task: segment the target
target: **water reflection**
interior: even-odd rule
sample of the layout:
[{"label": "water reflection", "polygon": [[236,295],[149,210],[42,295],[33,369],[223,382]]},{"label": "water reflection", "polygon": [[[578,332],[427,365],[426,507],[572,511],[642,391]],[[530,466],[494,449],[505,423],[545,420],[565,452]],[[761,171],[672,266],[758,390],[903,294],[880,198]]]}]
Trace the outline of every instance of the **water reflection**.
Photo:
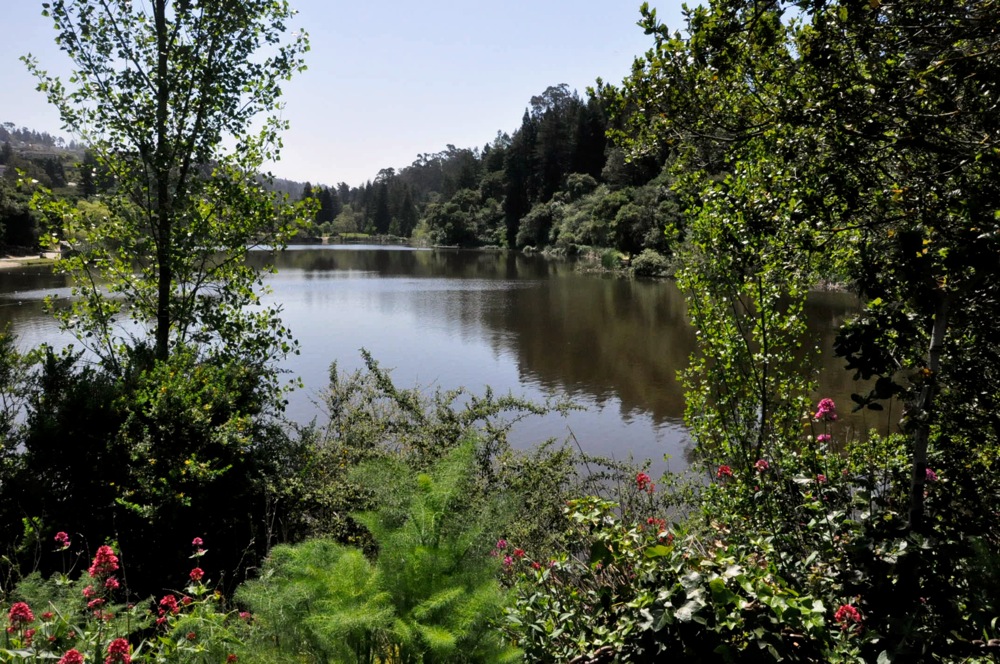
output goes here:
[{"label": "water reflection", "polygon": [[[284,367],[302,378],[307,389],[293,394],[288,414],[302,422],[317,416],[316,396],[326,385],[329,364],[335,359],[344,370],[361,366],[360,347],[368,348],[402,386],[421,385],[482,391],[484,386],[533,398],[567,394],[587,408],[566,418],[531,419],[516,428],[515,443],[527,445],[549,437],[564,438],[570,431],[589,452],[659,459],[666,453],[673,456],[672,468],[682,467],[688,443],[682,423],[684,401],[677,375],[694,349],[694,335],[686,319],[683,298],[672,283],[605,278],[579,273],[573,264],[520,255],[378,247],[298,247],[273,255],[258,252],[252,260],[263,263],[273,259],[279,271],[268,279],[274,301],[283,305],[283,318],[300,341],[302,354],[288,359]],[[0,324],[11,324],[24,345],[57,339],[56,324],[42,311],[41,295],[68,287],[63,278],[42,267],[0,272]],[[818,293],[806,305],[810,332],[826,358],[819,393],[846,405],[849,393],[857,390],[830,352],[837,325],[856,308],[852,297],[838,293]],[[883,425],[862,414],[846,420],[845,425],[861,429]]]}]

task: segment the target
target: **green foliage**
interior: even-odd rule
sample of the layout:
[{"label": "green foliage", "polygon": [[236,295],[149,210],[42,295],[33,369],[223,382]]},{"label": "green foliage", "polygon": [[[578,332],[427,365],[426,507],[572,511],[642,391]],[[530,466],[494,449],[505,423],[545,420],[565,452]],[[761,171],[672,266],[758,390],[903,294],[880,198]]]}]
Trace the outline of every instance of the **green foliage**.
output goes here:
[{"label": "green foliage", "polygon": [[659,277],[666,276],[670,271],[670,262],[662,255],[651,249],[645,249],[631,261],[631,267],[633,272],[636,276],[653,277]]},{"label": "green foliage", "polygon": [[474,481],[474,446],[467,442],[448,453],[424,473],[416,474],[404,464],[385,460],[368,463],[357,471],[380,496],[380,508],[356,517],[370,530],[378,551],[372,563],[359,551],[325,540],[314,540],[292,547],[275,547],[259,580],[245,584],[237,598],[251,606],[258,629],[262,630],[261,661],[284,661],[304,657],[324,661],[393,662],[416,661],[450,662],[513,661],[519,653],[501,645],[491,622],[498,617],[505,596],[495,578],[495,564],[482,545],[483,522],[465,500],[469,482]]},{"label": "green foliage", "polygon": [[[5,632],[0,655],[0,662],[55,661],[73,651],[82,655],[84,661],[124,661],[111,656],[114,641],[135,663],[214,664],[239,661],[246,650],[242,642],[250,628],[236,612],[228,610],[220,593],[212,591],[206,579],[189,575],[181,593],[168,593],[157,603],[154,599],[125,603],[124,574],[116,568],[108,573],[81,571],[74,580],[65,572],[44,580],[37,572],[23,579],[1,605],[5,616],[20,602],[19,614],[32,619],[14,624]],[[72,541],[64,548],[57,547],[54,556],[71,557]],[[200,560],[205,552],[199,549],[192,558]],[[202,571],[198,567],[189,574]]]},{"label": "green foliage", "polygon": [[[286,22],[294,15],[287,3],[264,0],[206,5],[157,1],[150,9],[80,0],[58,0],[44,6],[57,31],[57,42],[77,67],[68,86],[47,74],[31,56],[23,58],[69,129],[84,139],[96,156],[97,166],[114,175],[115,187],[105,201],[111,213],[98,224],[87,223],[70,204],[39,194],[34,204],[46,216],[54,239],[60,239],[65,224],[73,226],[75,256],[60,263],[60,269],[75,276],[74,302],[61,321],[106,362],[120,367],[128,348],[143,344],[141,330],[149,330],[156,358],[164,362],[172,350],[194,342],[205,352],[247,353],[252,359],[288,351],[286,330],[275,326],[276,310],[251,308],[259,304],[260,277],[243,259],[253,246],[280,246],[288,239],[299,211],[279,204],[256,181],[262,163],[278,158],[279,132],[286,124],[277,117],[282,82],[304,68],[301,58],[308,45],[304,35],[283,43]],[[123,315],[133,319],[135,328],[119,329]],[[234,143],[231,152],[223,147],[226,139]]]}]

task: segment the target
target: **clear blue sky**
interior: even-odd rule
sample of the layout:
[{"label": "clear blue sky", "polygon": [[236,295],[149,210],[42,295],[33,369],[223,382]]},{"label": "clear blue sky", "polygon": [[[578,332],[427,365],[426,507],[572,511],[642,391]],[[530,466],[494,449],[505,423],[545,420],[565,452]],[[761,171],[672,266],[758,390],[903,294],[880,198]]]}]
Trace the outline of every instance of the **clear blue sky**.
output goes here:
[{"label": "clear blue sky", "polygon": [[[617,83],[629,72],[633,58],[647,50],[652,42],[636,25],[640,0],[507,0],[503,1],[395,0],[370,1],[292,0],[299,13],[291,28],[307,30],[313,48],[307,55],[308,71],[285,85],[285,116],[291,123],[281,161],[271,169],[280,177],[331,185],[343,181],[354,186],[374,177],[380,168],[409,166],[418,154],[442,151],[448,143],[461,147],[481,146],[495,137],[497,130],[514,131],[532,96],[563,82],[582,93],[598,77]],[[52,22],[41,16],[41,0],[1,0],[0,5],[0,120],[60,135],[60,123],[18,58],[30,51],[50,73],[68,72],[68,58],[54,46]],[[650,3],[670,28],[680,28],[681,2],[665,0]]]}]

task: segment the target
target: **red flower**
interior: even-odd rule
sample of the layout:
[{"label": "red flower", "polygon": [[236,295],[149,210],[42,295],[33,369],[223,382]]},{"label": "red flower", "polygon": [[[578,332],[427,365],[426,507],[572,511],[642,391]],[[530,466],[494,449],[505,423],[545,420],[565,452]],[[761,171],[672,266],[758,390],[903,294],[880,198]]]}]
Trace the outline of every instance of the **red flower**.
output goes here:
[{"label": "red flower", "polygon": [[531,563],[531,567],[536,570],[540,570],[541,568],[541,564],[536,561],[535,561]]},{"label": "red flower", "polygon": [[18,602],[12,605],[8,615],[9,621],[12,627],[17,628],[27,624],[33,622],[35,618],[28,604],[24,602]]},{"label": "red flower", "polygon": [[36,631],[35,629],[27,629],[24,634],[24,641],[25,641],[24,645],[29,647],[32,643]]},{"label": "red flower", "polygon": [[523,558],[525,554],[524,550],[519,548],[515,548],[513,552],[513,555],[517,558]]},{"label": "red flower", "polygon": [[860,626],[862,621],[860,613],[856,608],[849,604],[844,604],[839,607],[835,613],[834,618],[836,622],[840,624],[842,629],[845,630],[854,625]]},{"label": "red flower", "polygon": [[95,592],[92,586],[88,586],[83,589],[82,593],[85,598],[90,598],[94,596]]},{"label": "red flower", "polygon": [[92,600],[87,604],[88,609],[93,609],[101,607],[105,602],[105,600],[101,598],[96,598]]},{"label": "red flower", "polygon": [[70,649],[59,659],[57,664],[83,664],[84,660],[82,654],[75,649]]},{"label": "red flower", "polygon": [[91,577],[106,576],[119,569],[119,560],[110,546],[102,545],[98,550],[91,566],[88,571]]},{"label": "red flower", "polygon": [[108,589],[113,590],[118,589],[120,585],[118,581],[115,577],[109,577],[105,582],[104,586]]},{"label": "red flower", "polygon": [[54,616],[55,615],[51,612],[46,612],[42,614],[41,613],[41,618],[46,621],[51,620]]},{"label": "red flower", "polygon": [[105,664],[131,664],[130,650],[131,650],[129,642],[124,638],[116,638],[108,646],[107,651],[109,654],[105,660]]},{"label": "red flower", "polygon": [[731,468],[727,465],[720,465],[717,471],[717,479],[729,478],[733,477],[733,473]]},{"label": "red flower", "polygon": [[769,462],[765,459],[760,459],[755,462],[754,466],[757,471],[762,473],[769,469]]},{"label": "red flower", "polygon": [[186,635],[187,640],[192,641],[196,640],[196,633],[194,632],[188,632]]},{"label": "red flower", "polygon": [[238,661],[238,659],[237,655],[233,654],[228,654],[226,659],[226,663],[228,664],[232,664]]},{"label": "red flower", "polygon": [[185,606],[189,605],[191,604],[193,600],[189,597],[188,596],[184,596],[181,601],[181,603]]},{"label": "red flower", "polygon": [[69,548],[71,543],[69,536],[66,532],[60,531],[54,536],[54,540],[59,547],[59,550],[64,550]]},{"label": "red flower", "polygon": [[200,582],[204,576],[204,572],[201,568],[197,567],[190,571],[189,575],[191,580],[195,582]]},{"label": "red flower", "polygon": [[201,537],[195,537],[192,541],[192,546],[197,547],[201,547],[204,543]]},{"label": "red flower", "polygon": [[172,594],[168,594],[161,599],[159,603],[161,614],[168,612],[175,615],[179,612],[179,608],[176,597]]},{"label": "red flower", "polygon": [[822,484],[826,483],[827,481],[827,477],[823,474],[817,474],[816,479],[817,483]]},{"label": "red flower", "polygon": [[637,486],[640,491],[646,491],[651,493],[655,487],[652,483],[649,475],[643,472],[641,472],[636,475],[636,480]]}]

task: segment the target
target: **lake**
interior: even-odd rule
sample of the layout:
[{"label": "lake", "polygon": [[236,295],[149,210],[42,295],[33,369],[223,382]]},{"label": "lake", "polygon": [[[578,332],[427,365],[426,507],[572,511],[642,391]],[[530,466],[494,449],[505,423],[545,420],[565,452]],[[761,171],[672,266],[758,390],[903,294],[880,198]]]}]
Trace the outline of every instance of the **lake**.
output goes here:
[{"label": "lake", "polygon": [[[316,403],[327,382],[330,362],[336,360],[341,371],[364,366],[359,350],[366,347],[401,387],[492,389],[538,400],[553,397],[571,397],[584,410],[529,419],[515,426],[511,442],[523,448],[551,437],[564,439],[572,435],[584,451],[620,458],[652,459],[654,471],[684,468],[690,445],[682,420],[684,407],[682,390],[676,376],[694,348],[694,335],[686,319],[683,297],[672,282],[634,280],[582,273],[573,262],[526,255],[362,245],[293,246],[276,257],[278,273],[269,278],[270,299],[283,305],[283,318],[300,342],[301,355],[288,358],[282,365],[303,380],[305,388],[292,393],[287,414],[300,423],[321,415]],[[45,267],[0,270],[0,325],[10,323],[22,349],[44,341],[60,345],[66,344],[54,321],[43,311],[42,299],[47,293],[70,293],[65,279]],[[811,296],[807,308],[810,331],[826,357],[819,394],[836,398],[846,412],[852,387],[850,377],[828,353],[837,327],[857,306],[850,295],[824,291]],[[863,413],[847,420],[850,426],[864,428],[881,424]]]}]

